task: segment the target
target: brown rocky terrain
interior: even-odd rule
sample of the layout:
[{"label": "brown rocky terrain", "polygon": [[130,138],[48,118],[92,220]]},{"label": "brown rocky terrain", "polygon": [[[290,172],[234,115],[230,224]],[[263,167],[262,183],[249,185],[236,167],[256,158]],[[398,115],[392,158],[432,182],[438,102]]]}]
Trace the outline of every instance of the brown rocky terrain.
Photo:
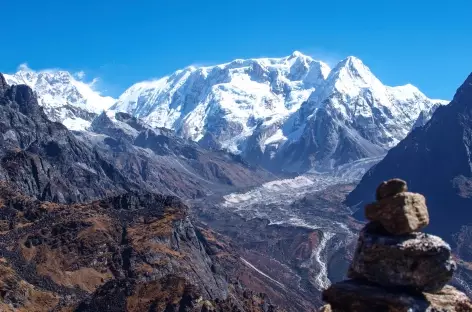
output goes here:
[{"label": "brown rocky terrain", "polygon": [[195,228],[188,217],[187,207],[175,197],[143,193],[129,193],[85,204],[65,205],[39,201],[23,195],[3,181],[0,185],[0,217],[1,221],[0,251],[0,307],[5,311],[213,311],[277,311],[264,295],[246,290],[233,273],[225,271],[223,262],[232,261],[235,267],[242,266],[238,257],[208,230]]}]

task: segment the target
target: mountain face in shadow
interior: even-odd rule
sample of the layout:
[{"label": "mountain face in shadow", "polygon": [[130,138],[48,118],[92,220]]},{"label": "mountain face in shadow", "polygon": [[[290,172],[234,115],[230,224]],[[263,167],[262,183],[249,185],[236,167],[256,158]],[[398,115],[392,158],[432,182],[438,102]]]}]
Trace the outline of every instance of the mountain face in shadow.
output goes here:
[{"label": "mountain face in shadow", "polygon": [[[347,205],[361,207],[367,203],[374,200],[372,190],[382,181],[397,177],[406,180],[411,191],[424,194],[427,200],[431,218],[438,221],[427,227],[425,231],[443,236],[448,242],[453,242],[453,234],[459,232],[462,226],[472,222],[472,174],[471,159],[472,137],[472,73],[457,91],[451,103],[446,106],[440,106],[426,125],[416,128],[402,141],[395,147],[391,149],[383,160],[366,173],[356,188],[347,197]],[[363,209],[359,209],[356,215],[359,219],[363,219]]]}]

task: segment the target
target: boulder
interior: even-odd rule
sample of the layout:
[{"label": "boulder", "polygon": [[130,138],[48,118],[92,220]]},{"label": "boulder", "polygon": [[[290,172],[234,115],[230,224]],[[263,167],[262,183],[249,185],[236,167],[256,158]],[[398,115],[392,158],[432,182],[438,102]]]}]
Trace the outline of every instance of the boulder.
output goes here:
[{"label": "boulder", "polygon": [[415,193],[403,192],[390,197],[384,198],[365,207],[365,215],[368,220],[380,222],[389,233],[396,235],[400,235],[410,233],[421,229],[429,224],[429,216],[424,196]]},{"label": "boulder", "polygon": [[450,246],[439,237],[422,233],[413,233],[401,236],[391,236],[377,223],[369,223],[360,233],[357,247],[348,274],[349,278],[362,278],[387,287],[401,286],[410,289],[433,292],[441,289],[450,281],[456,268],[456,263],[452,260]]},{"label": "boulder", "polygon": [[376,200],[379,200],[390,197],[403,192],[407,192],[408,191],[407,184],[404,180],[398,179],[390,179],[392,180],[385,181],[380,184],[377,188],[376,193]]},{"label": "boulder", "polygon": [[472,303],[466,295],[451,286],[447,286],[436,293],[413,293],[400,290],[386,289],[366,282],[355,280],[347,280],[332,285],[323,292],[323,300],[329,303],[333,312],[348,312],[385,311],[405,312],[409,311],[414,312],[472,312]]}]

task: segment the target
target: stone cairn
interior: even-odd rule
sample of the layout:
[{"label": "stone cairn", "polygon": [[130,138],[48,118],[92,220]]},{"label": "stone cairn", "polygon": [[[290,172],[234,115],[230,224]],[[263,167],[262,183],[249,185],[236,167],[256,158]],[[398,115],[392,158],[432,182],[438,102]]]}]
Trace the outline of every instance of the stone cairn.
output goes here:
[{"label": "stone cairn", "polygon": [[452,259],[450,246],[439,237],[419,232],[423,228],[429,224],[429,216],[424,195],[408,192],[406,181],[394,179],[382,183],[377,189],[376,196],[377,201],[366,206],[365,211],[366,218],[370,221],[361,231],[352,263],[348,271],[348,279],[330,286],[322,295],[324,301],[328,303],[321,311],[345,312],[350,311],[377,311],[400,312],[439,311],[461,312],[472,311],[472,303],[466,295],[447,284],[451,279],[456,268],[456,264]]}]

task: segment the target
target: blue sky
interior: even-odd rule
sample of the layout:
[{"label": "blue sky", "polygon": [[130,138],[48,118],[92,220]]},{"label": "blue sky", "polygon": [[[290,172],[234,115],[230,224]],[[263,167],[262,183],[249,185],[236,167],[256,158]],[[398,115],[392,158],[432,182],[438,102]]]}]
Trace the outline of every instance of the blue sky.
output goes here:
[{"label": "blue sky", "polygon": [[2,15],[2,30],[0,54],[0,72],[14,72],[19,65],[26,62],[32,69],[61,68],[73,71],[85,70],[87,78],[100,77],[99,87],[107,93],[116,96],[133,83],[142,80],[162,76],[189,65],[206,65],[226,62],[236,58],[290,55],[295,49],[331,63],[350,55],[360,57],[384,83],[391,85],[414,84],[430,97],[450,99],[457,88],[472,70],[472,24],[470,20],[472,1],[379,0],[366,1],[333,0],[327,1],[305,0],[292,1],[242,0],[237,1],[153,0],[84,0],[76,1],[50,0],[46,1],[28,0],[20,1],[4,0],[1,5]]}]

